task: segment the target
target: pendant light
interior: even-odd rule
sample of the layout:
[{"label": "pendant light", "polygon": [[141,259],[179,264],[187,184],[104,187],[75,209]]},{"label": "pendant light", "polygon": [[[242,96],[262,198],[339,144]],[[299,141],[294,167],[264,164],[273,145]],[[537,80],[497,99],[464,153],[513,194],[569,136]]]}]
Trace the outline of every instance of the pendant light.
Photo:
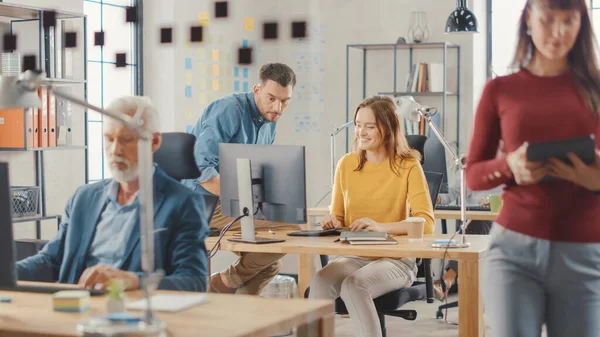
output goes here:
[{"label": "pendant light", "polygon": [[457,8],[449,16],[447,20],[445,33],[460,33],[471,32],[478,33],[478,27],[477,20],[475,16],[467,7],[467,0],[457,0]]}]

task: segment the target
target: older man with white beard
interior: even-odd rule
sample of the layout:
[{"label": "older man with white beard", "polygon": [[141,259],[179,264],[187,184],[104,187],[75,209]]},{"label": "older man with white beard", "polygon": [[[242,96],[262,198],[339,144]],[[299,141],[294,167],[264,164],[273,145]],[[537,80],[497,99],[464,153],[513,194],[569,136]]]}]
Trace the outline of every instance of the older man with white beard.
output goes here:
[{"label": "older man with white beard", "polygon": [[[106,118],[103,125],[105,150],[112,178],[80,187],[69,200],[57,235],[37,254],[16,263],[19,280],[48,281],[76,284],[84,288],[106,288],[112,278],[122,280],[127,290],[140,289],[142,275],[139,222],[139,205],[138,154],[137,150],[138,134],[117,120]],[[207,218],[202,197],[166,175],[158,166],[153,165],[154,195],[155,266],[164,271],[165,276],[158,284],[159,289],[194,291],[205,291],[207,287],[207,255],[204,241],[208,232]],[[119,111],[134,117],[139,109],[144,127],[153,133],[152,152],[159,148],[162,139],[158,127],[158,113],[147,97],[123,97],[114,101],[106,109],[110,111]],[[42,275],[52,275],[52,280],[44,279]]]}]

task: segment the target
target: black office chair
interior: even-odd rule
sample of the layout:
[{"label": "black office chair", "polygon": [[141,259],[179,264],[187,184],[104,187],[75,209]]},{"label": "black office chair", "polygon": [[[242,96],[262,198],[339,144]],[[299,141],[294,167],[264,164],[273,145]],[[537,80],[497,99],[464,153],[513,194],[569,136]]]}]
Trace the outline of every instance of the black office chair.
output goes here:
[{"label": "black office chair", "polygon": [[421,155],[421,162],[422,166],[425,162],[425,146],[427,139],[427,137],[422,135],[407,135],[406,137],[409,147],[418,151]]},{"label": "black office chair", "polygon": [[180,181],[186,179],[195,179],[199,177],[201,173],[195,161],[194,154],[194,148],[196,137],[191,134],[180,132],[162,133],[162,143],[158,150],[154,153],[153,161],[169,176],[176,180]]}]

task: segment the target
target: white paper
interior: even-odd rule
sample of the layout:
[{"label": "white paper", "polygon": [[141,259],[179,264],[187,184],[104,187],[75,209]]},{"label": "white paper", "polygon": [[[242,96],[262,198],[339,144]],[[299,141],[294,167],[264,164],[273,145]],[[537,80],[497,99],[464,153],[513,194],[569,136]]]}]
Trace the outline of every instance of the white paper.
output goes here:
[{"label": "white paper", "polygon": [[[162,294],[152,296],[151,301],[152,309],[156,311],[162,311],[175,312],[187,309],[193,306],[201,304],[207,301],[207,294],[201,294],[193,295],[186,293],[186,295]],[[134,302],[127,303],[126,308],[132,310],[145,310],[146,306],[146,300],[142,299]]]}]

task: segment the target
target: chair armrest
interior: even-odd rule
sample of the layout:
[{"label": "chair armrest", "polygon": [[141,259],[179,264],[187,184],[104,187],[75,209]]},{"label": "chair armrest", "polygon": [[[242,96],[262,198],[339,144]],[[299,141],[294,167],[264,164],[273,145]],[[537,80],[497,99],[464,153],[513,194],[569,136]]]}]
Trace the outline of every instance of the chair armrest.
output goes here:
[{"label": "chair armrest", "polygon": [[433,281],[433,277],[431,267],[431,259],[422,259],[425,274],[426,296],[427,303],[434,303],[435,299],[434,298]]}]

